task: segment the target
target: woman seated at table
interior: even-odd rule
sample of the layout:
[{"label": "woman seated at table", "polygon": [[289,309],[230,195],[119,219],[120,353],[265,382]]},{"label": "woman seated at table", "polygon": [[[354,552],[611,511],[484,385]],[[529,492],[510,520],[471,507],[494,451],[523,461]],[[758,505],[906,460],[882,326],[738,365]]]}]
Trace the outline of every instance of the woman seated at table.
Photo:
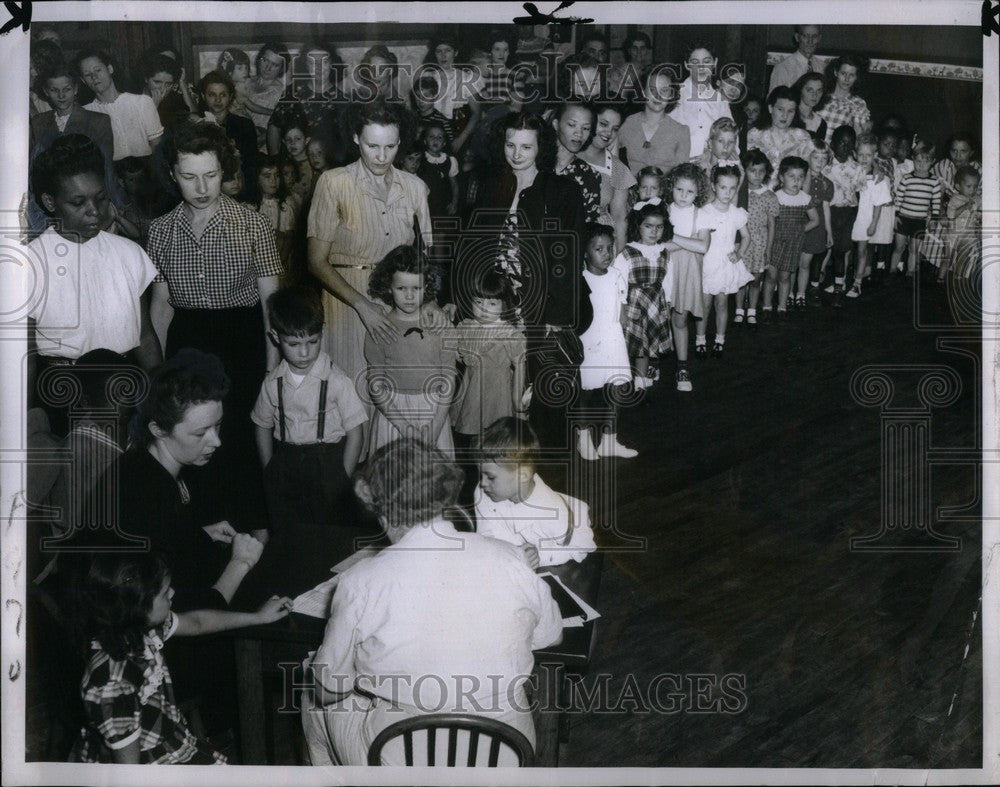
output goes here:
[{"label": "woman seated at table", "polygon": [[[149,392],[130,424],[134,446],[116,462],[117,480],[100,482],[98,489],[112,489],[111,500],[118,503],[118,520],[109,517],[102,498],[94,496],[86,507],[85,522],[97,525],[97,531],[80,534],[80,541],[99,548],[124,543],[135,548],[139,537],[148,539],[148,548],[163,551],[172,572],[176,612],[201,608],[226,609],[244,578],[260,557],[264,546],[249,534],[239,533],[223,516],[223,511],[211,489],[203,488],[196,469],[207,464],[220,444],[219,433],[229,383],[218,357],[185,348],[154,371]],[[107,526],[116,520],[114,532]]]},{"label": "woman seated at table", "polygon": [[[481,715],[511,725],[535,743],[534,727],[523,684],[533,667],[533,651],[561,640],[561,614],[546,584],[531,571],[519,547],[473,533],[459,532],[442,515],[455,502],[464,473],[438,450],[409,437],[389,444],[374,453],[356,487],[359,497],[376,513],[392,544],[374,557],[358,562],[341,575],[323,641],[312,662],[315,689],[303,695],[302,720],[312,764],[366,765],[368,748],[380,731],[403,718],[431,713],[454,712]],[[400,740],[383,749],[383,765],[404,764]],[[500,762],[513,761],[511,752],[503,750]]]}]

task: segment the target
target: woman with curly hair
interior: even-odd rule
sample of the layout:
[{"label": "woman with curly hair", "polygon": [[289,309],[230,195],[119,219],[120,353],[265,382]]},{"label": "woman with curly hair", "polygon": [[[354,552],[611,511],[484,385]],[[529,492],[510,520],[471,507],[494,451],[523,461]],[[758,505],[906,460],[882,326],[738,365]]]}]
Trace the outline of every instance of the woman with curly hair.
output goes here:
[{"label": "woman with curly hair", "polygon": [[827,92],[829,96],[825,106],[817,113],[827,122],[827,135],[825,141],[830,144],[833,131],[843,125],[851,125],[857,134],[869,133],[873,127],[871,117],[866,101],[856,93],[858,83],[868,73],[870,62],[869,58],[855,55],[845,55],[834,59],[826,66],[825,72]]},{"label": "woman with curly hair", "polygon": [[[530,569],[521,547],[476,533],[460,532],[444,516],[455,503],[464,477],[461,470],[441,452],[414,438],[403,438],[379,449],[368,461],[355,489],[384,527],[391,546],[341,573],[323,643],[310,663],[314,687],[303,694],[301,721],[312,765],[366,765],[369,746],[382,729],[401,719],[439,711],[470,713],[510,725],[534,743],[535,729],[524,688],[534,661],[532,651],[558,642],[562,634],[561,614],[546,584]],[[382,765],[403,765],[403,744],[398,738],[383,749]],[[468,752],[468,736],[459,732],[457,760],[465,763]],[[500,752],[500,766],[514,763],[506,746]]]}]

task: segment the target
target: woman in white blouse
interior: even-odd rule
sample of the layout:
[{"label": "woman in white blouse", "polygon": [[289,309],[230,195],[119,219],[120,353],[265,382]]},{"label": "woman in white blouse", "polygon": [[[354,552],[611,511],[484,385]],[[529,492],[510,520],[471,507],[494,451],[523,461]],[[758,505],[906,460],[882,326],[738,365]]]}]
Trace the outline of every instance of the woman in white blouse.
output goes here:
[{"label": "woman in white blouse", "polygon": [[707,142],[711,125],[721,117],[732,118],[729,102],[720,89],[716,72],[717,66],[717,59],[706,46],[698,44],[691,47],[684,63],[689,75],[681,84],[678,102],[674,109],[669,113],[671,118],[689,128],[691,137],[690,152],[691,157],[695,158],[701,155]]}]

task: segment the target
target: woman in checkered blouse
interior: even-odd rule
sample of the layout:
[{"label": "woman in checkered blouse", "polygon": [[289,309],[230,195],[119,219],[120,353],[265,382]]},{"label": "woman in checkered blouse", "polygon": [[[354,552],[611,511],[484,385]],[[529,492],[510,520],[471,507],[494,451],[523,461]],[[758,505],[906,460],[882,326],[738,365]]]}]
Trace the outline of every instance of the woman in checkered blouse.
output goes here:
[{"label": "woman in checkered blouse", "polygon": [[829,95],[824,106],[816,112],[827,122],[827,135],[825,141],[830,144],[834,130],[843,125],[851,125],[858,135],[870,132],[872,127],[871,117],[866,101],[855,93],[858,82],[867,74],[870,62],[868,58],[854,55],[845,55],[834,59],[826,66],[825,73]]},{"label": "woman in checkered blouse", "polygon": [[261,214],[221,193],[221,184],[237,170],[233,147],[222,128],[210,123],[190,123],[178,126],[166,152],[172,176],[184,200],[173,210],[151,223],[147,252],[160,273],[152,285],[151,319],[169,358],[186,346],[219,356],[232,382],[222,434],[223,449],[212,468],[212,475],[221,474],[213,483],[232,491],[232,502],[240,522],[238,527],[266,539],[266,519],[250,416],[263,376],[279,362],[277,348],[265,339],[269,320],[264,304],[277,287],[283,269],[276,246],[274,230]]}]

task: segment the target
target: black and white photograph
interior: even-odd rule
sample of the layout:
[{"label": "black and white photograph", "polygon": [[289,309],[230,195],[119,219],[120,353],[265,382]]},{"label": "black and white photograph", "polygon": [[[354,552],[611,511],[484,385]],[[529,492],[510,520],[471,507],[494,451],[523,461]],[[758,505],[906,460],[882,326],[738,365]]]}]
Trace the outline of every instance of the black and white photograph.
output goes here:
[{"label": "black and white photograph", "polygon": [[948,0],[913,3],[700,0],[696,2],[410,3],[5,3],[0,256],[0,389],[4,784],[991,784],[1000,781],[1000,397],[1000,116],[1000,3]]}]

